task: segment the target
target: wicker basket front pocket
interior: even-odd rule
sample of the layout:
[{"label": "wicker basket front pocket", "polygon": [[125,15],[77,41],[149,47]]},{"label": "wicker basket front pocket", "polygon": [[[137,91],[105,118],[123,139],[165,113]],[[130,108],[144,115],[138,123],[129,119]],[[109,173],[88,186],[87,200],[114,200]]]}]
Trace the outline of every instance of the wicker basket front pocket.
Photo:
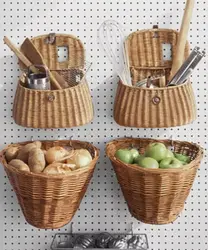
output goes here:
[{"label": "wicker basket front pocket", "polygon": [[138,166],[125,164],[115,158],[115,152],[121,148],[127,148],[133,146],[139,149],[141,154],[143,154],[147,145],[151,142],[160,140],[124,138],[107,143],[106,152],[111,161],[115,171],[125,199],[131,214],[140,221],[150,224],[166,224],[174,221],[183,209],[186,200],[191,188],[198,168],[203,155],[203,151],[198,145],[187,142],[165,140],[161,140],[161,142],[168,146],[174,146],[174,151],[180,153],[184,153],[190,156],[192,160],[191,163],[180,169],[146,169]]},{"label": "wicker basket front pocket", "polygon": [[70,88],[59,90],[51,90],[46,91],[36,90],[25,88],[19,80],[15,97],[13,108],[13,118],[17,124],[25,127],[40,128],[57,128],[74,127],[83,125],[88,123],[92,120],[94,115],[92,102],[89,88],[87,82],[80,83],[79,85]]},{"label": "wicker basket front pocket", "polygon": [[[0,159],[3,165],[16,194],[23,213],[27,222],[35,227],[47,229],[52,228],[59,228],[70,222],[78,208],[85,193],[91,178],[97,161],[99,156],[99,150],[91,144],[79,141],[42,141],[42,148],[47,149],[54,146],[71,146],[74,148],[86,148],[92,155],[93,159],[89,166],[71,172],[71,174],[66,176],[37,174],[20,171],[8,165],[5,156],[5,149],[1,152]],[[29,142],[24,142],[16,145],[24,145]]]},{"label": "wicker basket front pocket", "polygon": [[171,127],[184,125],[190,123],[196,119],[196,108],[194,95],[191,83],[190,82],[185,84],[174,87],[150,89],[124,85],[122,82],[119,82],[116,95],[114,107],[114,118],[117,123],[122,126],[130,127],[145,128],[152,128]]},{"label": "wicker basket front pocket", "polygon": [[[132,81],[133,86],[129,86],[125,85],[121,82],[119,82],[114,106],[114,119],[119,125],[128,127],[147,128],[152,128],[171,127],[184,125],[190,123],[196,119],[196,109],[194,93],[190,82],[175,87],[153,88],[155,89],[135,87],[135,84],[149,76],[159,76],[164,75],[167,82],[172,65],[172,60],[176,53],[176,47],[178,36],[178,32],[168,29],[162,29],[154,28],[154,29],[138,31],[130,34],[126,41],[129,58],[129,64],[131,69]],[[189,45],[187,41],[184,53],[184,60],[189,56]],[[170,53],[172,57],[168,58],[165,53],[167,45],[169,49],[171,47]]]}]

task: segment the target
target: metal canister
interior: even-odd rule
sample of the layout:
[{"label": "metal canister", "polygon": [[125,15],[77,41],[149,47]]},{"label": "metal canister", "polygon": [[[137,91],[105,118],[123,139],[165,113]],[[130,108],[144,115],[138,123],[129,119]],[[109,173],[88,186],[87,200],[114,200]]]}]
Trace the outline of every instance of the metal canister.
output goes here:
[{"label": "metal canister", "polygon": [[32,89],[41,90],[50,90],[51,88],[50,84],[50,80],[47,67],[46,67],[43,65],[33,65],[37,68],[44,68],[45,72],[34,73],[30,71],[30,67],[28,67],[28,74],[27,76],[28,88]]}]

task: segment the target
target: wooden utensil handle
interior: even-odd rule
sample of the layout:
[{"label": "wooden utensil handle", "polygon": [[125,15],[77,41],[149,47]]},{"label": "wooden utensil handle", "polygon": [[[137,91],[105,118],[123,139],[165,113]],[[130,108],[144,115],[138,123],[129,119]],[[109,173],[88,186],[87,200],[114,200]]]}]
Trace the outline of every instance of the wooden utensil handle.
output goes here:
[{"label": "wooden utensil handle", "polygon": [[39,72],[39,70],[34,66],[32,64],[22,52],[10,41],[8,37],[5,36],[3,40],[4,40],[5,43],[14,53],[21,61],[26,67],[30,67],[31,71],[35,73]]},{"label": "wooden utensil handle", "polygon": [[195,0],[187,0],[183,18],[182,22],[178,39],[177,44],[175,57],[173,58],[173,62],[171,71],[169,79],[171,79],[182,65],[184,59],[184,55],[185,47],[187,39],[189,28],[190,23],[193,11],[194,5]]},{"label": "wooden utensil handle", "polygon": [[18,48],[10,41],[8,37],[5,36],[3,40],[7,46],[11,49],[18,58],[28,67],[32,64],[31,63]]}]

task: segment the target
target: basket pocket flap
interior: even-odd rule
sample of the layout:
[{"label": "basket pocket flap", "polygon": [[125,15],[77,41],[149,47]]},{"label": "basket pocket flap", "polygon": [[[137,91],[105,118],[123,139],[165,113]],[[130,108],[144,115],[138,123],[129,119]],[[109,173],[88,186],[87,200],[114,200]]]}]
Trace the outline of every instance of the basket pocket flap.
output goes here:
[{"label": "basket pocket flap", "polygon": [[[129,56],[130,66],[138,68],[149,67],[166,67],[171,68],[172,64],[172,60],[165,60],[164,55],[164,44],[169,44],[172,48],[172,57],[176,56],[175,55],[178,33],[177,31],[166,29],[153,29],[149,30],[138,31],[129,35],[127,39],[127,44],[128,52]],[[184,57],[186,58],[189,54],[189,45],[187,41]]]}]

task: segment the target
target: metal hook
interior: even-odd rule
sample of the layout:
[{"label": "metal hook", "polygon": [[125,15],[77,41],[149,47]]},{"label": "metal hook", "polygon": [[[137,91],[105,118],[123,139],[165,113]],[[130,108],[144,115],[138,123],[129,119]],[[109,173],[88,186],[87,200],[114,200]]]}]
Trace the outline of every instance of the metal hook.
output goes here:
[{"label": "metal hook", "polygon": [[70,136],[69,139],[69,146],[72,147],[72,142],[73,136]]},{"label": "metal hook", "polygon": [[173,143],[173,135],[171,135],[169,139],[170,139],[171,143],[172,148],[174,146]]},{"label": "metal hook", "polygon": [[130,232],[132,236],[134,234],[133,223],[133,222],[129,223],[131,224],[131,231]]},{"label": "metal hook", "polygon": [[70,234],[74,235],[73,234],[73,221],[70,225]]}]

